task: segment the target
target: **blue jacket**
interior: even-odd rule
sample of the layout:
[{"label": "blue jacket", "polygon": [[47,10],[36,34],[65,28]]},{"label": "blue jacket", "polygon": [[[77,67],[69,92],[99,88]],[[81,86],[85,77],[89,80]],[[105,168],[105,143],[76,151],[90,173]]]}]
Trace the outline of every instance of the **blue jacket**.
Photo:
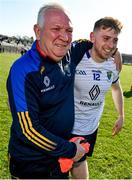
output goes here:
[{"label": "blue jacket", "polygon": [[39,53],[36,48],[36,40],[32,47],[25,55],[21,57],[12,65],[7,81],[7,88],[11,110],[12,115],[13,119],[11,129],[11,133],[9,145],[9,152],[11,156],[19,160],[31,160],[44,159],[45,161],[52,157],[66,157],[70,158],[75,156],[76,151],[76,147],[74,143],[68,142],[68,138],[70,134],[73,127],[74,119],[74,98],[73,93],[74,79],[75,69],[77,65],[83,56],[86,51],[91,47],[91,43],[87,41],[78,42],[74,42],[70,50],[62,61],[60,65],[54,62],[47,57],[42,57]]}]

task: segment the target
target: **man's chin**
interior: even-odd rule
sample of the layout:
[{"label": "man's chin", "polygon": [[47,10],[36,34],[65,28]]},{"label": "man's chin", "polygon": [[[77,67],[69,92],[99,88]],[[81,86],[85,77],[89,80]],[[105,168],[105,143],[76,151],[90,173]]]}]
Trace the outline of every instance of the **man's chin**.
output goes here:
[{"label": "man's chin", "polygon": [[67,54],[65,53],[57,53],[59,54],[55,54],[55,55],[57,59],[61,59]]},{"label": "man's chin", "polygon": [[[66,55],[67,51],[61,51],[54,53],[53,51],[52,54],[52,60],[53,58],[56,62],[59,61]],[[50,57],[51,57],[51,56],[50,55]]]},{"label": "man's chin", "polygon": [[57,56],[59,55],[55,55],[51,57],[50,57],[53,61],[58,62],[62,60],[65,55],[61,55]]},{"label": "man's chin", "polygon": [[104,54],[103,59],[107,59],[111,57],[111,55],[109,54],[106,55],[105,56]]}]

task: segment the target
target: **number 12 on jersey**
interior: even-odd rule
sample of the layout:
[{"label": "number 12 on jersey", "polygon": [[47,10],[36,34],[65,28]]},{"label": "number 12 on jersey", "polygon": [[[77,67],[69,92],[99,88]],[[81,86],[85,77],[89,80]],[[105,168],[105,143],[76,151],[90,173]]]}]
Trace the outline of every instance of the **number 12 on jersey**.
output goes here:
[{"label": "number 12 on jersey", "polygon": [[100,81],[100,73],[93,73],[93,80]]}]

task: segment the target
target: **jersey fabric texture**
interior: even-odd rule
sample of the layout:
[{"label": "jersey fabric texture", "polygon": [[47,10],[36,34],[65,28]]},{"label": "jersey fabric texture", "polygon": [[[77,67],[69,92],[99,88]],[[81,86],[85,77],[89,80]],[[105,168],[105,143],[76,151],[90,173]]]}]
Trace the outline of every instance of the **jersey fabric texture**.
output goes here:
[{"label": "jersey fabric texture", "polygon": [[119,74],[117,70],[116,71],[116,66],[113,60],[113,58],[110,58],[105,61],[101,63],[98,63],[93,60],[90,56],[89,52],[86,52],[84,56],[80,63],[78,65],[76,69],[75,80],[75,86],[74,90],[75,100],[75,121],[72,133],[74,134],[83,135],[88,135],[94,133],[97,128],[98,128],[100,119],[103,111],[105,96],[106,93],[110,88],[112,84],[117,82],[119,77]]},{"label": "jersey fabric texture", "polygon": [[35,41],[32,46],[30,50],[16,61],[14,63],[11,68],[7,81],[7,88],[12,116],[13,116],[13,120],[11,128],[11,135],[9,145],[9,152],[12,157],[18,160],[36,160],[43,159],[45,163],[49,162],[55,158],[62,157],[66,157],[71,158],[75,156],[76,150],[76,145],[73,143],[67,141],[68,137],[72,130],[74,121],[74,102],[73,91],[75,70],[76,66],[81,59],[88,48],[91,48],[91,43],[87,41],[77,42],[73,43],[70,50],[64,59],[62,59],[61,64],[57,64],[48,57],[44,57],[40,54],[36,48],[37,41]]}]

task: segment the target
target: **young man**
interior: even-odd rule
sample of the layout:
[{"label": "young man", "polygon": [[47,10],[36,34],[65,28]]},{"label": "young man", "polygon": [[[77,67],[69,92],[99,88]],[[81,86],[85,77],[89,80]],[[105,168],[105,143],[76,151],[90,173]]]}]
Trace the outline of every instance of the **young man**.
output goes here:
[{"label": "young man", "polygon": [[[123,97],[121,87],[119,80],[119,73],[116,69],[116,67],[113,61],[112,54],[116,50],[118,40],[118,36],[122,28],[122,24],[116,19],[109,17],[104,18],[100,19],[95,23],[93,31],[90,35],[90,38],[93,43],[93,48],[86,52],[76,69],[74,94],[75,98],[75,120],[73,129],[72,136],[81,136],[85,137],[90,144],[90,150],[87,156],[92,156],[93,151],[96,140],[97,132],[99,124],[99,121],[103,112],[105,95],[108,90],[112,87],[112,94],[114,103],[118,113],[118,117],[114,125],[112,135],[118,134],[122,127],[124,119]],[[83,179],[87,179],[89,177],[87,161],[86,160],[86,154],[79,162],[75,163],[72,172],[73,178]]]}]

